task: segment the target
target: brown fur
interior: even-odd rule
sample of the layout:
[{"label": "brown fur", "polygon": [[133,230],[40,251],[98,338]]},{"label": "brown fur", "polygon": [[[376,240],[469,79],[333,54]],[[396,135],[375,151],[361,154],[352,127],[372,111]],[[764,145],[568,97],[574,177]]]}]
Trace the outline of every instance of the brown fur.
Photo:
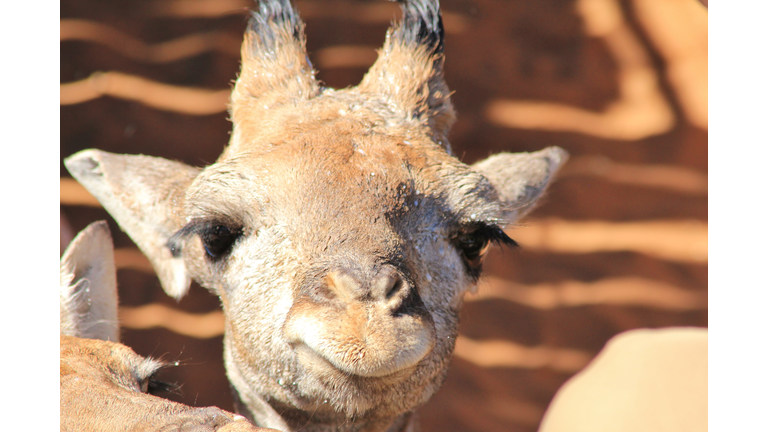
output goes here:
[{"label": "brown fur", "polygon": [[[243,67],[232,94],[231,112],[234,125],[231,141],[217,162],[199,171],[157,158],[111,154],[89,149],[65,161],[72,174],[91,191],[151,259],[167,292],[179,298],[186,290],[190,276],[221,297],[225,318],[225,363],[241,412],[259,424],[283,430],[344,431],[415,430],[413,410],[427,401],[443,382],[453,350],[463,293],[475,288],[481,257],[466,257],[471,239],[504,239],[500,229],[530,210],[567,156],[560,148],[550,148],[531,154],[502,154],[470,167],[453,157],[446,135],[455,118],[442,72],[442,28],[436,1],[420,0],[406,3],[403,21],[392,28],[376,63],[358,87],[341,90],[321,88],[305,56],[303,26],[286,0],[264,0],[249,27],[242,50]],[[222,238],[229,239],[220,253],[210,253]]]}]

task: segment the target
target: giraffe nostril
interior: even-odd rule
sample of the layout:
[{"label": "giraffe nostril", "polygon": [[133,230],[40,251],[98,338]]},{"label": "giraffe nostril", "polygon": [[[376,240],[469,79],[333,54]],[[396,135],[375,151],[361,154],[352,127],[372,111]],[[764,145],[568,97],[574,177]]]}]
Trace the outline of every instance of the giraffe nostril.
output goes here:
[{"label": "giraffe nostril", "polygon": [[399,275],[396,275],[390,283],[390,287],[386,292],[385,297],[388,301],[402,289],[403,282]]}]

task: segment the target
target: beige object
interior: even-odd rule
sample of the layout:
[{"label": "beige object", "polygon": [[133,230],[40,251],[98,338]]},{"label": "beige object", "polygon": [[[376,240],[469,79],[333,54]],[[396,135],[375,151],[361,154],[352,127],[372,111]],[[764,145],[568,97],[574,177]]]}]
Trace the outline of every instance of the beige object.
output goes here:
[{"label": "beige object", "polygon": [[655,330],[631,330],[615,336],[589,365],[563,385],[556,395],[545,414],[539,432],[646,432],[707,432],[708,386],[708,330],[703,328],[667,328]]}]

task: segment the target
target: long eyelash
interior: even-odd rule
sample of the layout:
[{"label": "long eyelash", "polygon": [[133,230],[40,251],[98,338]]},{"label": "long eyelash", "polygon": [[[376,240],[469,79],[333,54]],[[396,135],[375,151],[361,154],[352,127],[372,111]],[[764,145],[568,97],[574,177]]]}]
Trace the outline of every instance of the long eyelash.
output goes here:
[{"label": "long eyelash", "polygon": [[166,247],[170,249],[173,257],[178,258],[182,256],[182,245],[184,240],[193,234],[198,234],[203,231],[207,225],[204,221],[197,220],[193,220],[172,235],[166,243]]},{"label": "long eyelash", "polygon": [[481,228],[489,240],[500,246],[505,246],[513,248],[517,248],[520,247],[518,243],[507,235],[499,226],[495,225],[485,225]]}]

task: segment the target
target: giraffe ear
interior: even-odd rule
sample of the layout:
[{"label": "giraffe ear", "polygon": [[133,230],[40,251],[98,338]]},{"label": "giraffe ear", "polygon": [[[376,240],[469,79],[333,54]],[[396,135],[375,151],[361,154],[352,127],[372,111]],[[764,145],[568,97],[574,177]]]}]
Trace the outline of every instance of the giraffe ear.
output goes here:
[{"label": "giraffe ear", "polygon": [[97,199],[150,260],[165,291],[174,298],[181,298],[188,290],[191,280],[182,257],[174,255],[167,245],[168,239],[185,224],[182,216],[185,191],[201,170],[175,161],[141,155],[119,155],[92,149],[82,151],[64,160],[65,165],[74,178],[80,182]]},{"label": "giraffe ear", "polygon": [[558,147],[548,147],[541,151],[530,153],[500,153],[472,165],[471,168],[480,173],[487,178],[496,190],[505,212],[506,223],[511,223],[519,219],[532,210],[545,191],[559,169],[568,160],[568,152]]},{"label": "giraffe ear", "polygon": [[118,306],[116,276],[112,238],[107,223],[102,220],[89,225],[74,238],[63,254],[60,265],[60,333],[66,335],[117,342],[119,338],[119,328],[117,314]]}]

